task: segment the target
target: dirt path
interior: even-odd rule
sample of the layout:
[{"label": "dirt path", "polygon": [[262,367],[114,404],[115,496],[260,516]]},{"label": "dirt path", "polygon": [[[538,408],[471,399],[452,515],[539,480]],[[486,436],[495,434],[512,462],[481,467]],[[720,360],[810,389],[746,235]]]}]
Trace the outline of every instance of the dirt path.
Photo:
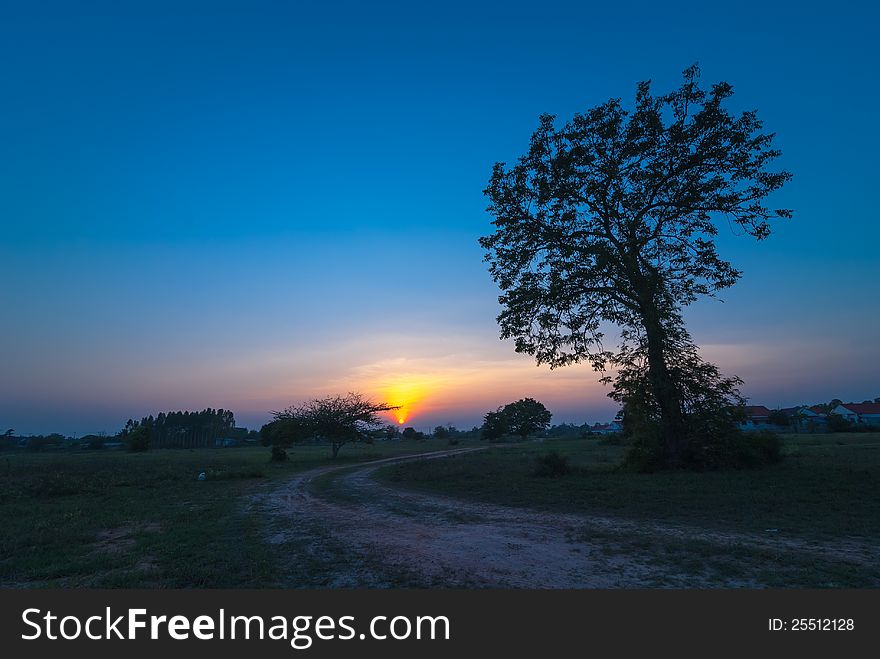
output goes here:
[{"label": "dirt path", "polygon": [[332,539],[346,551],[368,561],[342,561],[333,585],[354,586],[389,585],[375,580],[365,564],[380,565],[383,571],[406,573],[405,586],[552,588],[675,587],[758,587],[766,585],[761,575],[767,570],[766,557],[783,556],[805,563],[818,559],[842,561],[856,568],[880,563],[879,548],[856,541],[837,541],[833,545],[813,543],[785,537],[712,531],[685,526],[642,522],[606,517],[548,513],[417,493],[384,486],[371,478],[374,470],[397,461],[440,459],[482,449],[459,449],[379,460],[355,466],[325,467],[302,473],[264,497],[262,507],[273,516],[278,530],[270,541],[281,544],[317,525],[332,529]]}]

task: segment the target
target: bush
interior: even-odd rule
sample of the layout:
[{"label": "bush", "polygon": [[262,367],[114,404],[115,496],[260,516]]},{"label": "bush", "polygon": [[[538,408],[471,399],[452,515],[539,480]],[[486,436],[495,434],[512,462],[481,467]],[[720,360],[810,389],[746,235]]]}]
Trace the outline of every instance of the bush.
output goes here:
[{"label": "bush", "polygon": [[46,436],[38,436],[27,438],[25,446],[26,450],[31,451],[41,451],[50,447],[60,447],[64,439],[62,435],[56,433]]},{"label": "bush", "polygon": [[401,434],[401,438],[405,440],[422,440],[426,439],[426,435],[420,431],[416,431],[413,427],[406,427]]},{"label": "bush", "polygon": [[557,477],[569,474],[571,470],[568,464],[568,458],[555,451],[553,451],[535,457],[535,468],[533,472],[533,476],[544,477]]},{"label": "bush", "polygon": [[[693,471],[708,471],[726,469],[749,469],[782,462],[782,439],[778,434],[770,431],[744,432],[738,429],[727,429],[723,432],[716,428],[716,432],[693,433],[686,445],[685,453],[682,457],[680,468]],[[659,432],[644,434],[634,440],[632,447],[627,454],[623,465],[625,469],[642,472],[652,472],[665,468],[662,458],[663,454],[659,439]]]},{"label": "bush", "polygon": [[757,467],[769,464],[776,464],[782,461],[782,438],[777,434],[770,431],[753,432],[741,433],[741,440],[736,444],[735,461],[735,468],[746,468]]},{"label": "bush", "polygon": [[273,445],[271,448],[270,462],[283,462],[289,459],[289,457],[285,449],[281,446],[277,445]]},{"label": "bush", "polygon": [[125,439],[126,447],[129,452],[144,452],[150,449],[150,430],[144,426],[139,426],[127,433]]},{"label": "bush", "polygon": [[449,446],[455,446],[459,444],[459,439],[452,437],[450,437],[447,442]]},{"label": "bush", "polygon": [[828,427],[829,431],[834,433],[839,432],[852,432],[854,429],[853,425],[849,420],[838,414],[834,413],[828,415]]},{"label": "bush", "polygon": [[101,450],[105,448],[105,438],[98,436],[90,436],[85,438],[84,447],[89,450]]}]

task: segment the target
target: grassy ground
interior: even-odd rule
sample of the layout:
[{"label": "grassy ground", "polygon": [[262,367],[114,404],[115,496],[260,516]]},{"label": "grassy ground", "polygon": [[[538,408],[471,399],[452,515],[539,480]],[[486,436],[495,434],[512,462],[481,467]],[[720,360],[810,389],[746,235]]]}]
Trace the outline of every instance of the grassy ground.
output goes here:
[{"label": "grassy ground", "polygon": [[[10,452],[0,454],[0,585],[9,586],[76,587],[259,587],[276,583],[281,558],[264,542],[262,520],[247,510],[246,497],[262,485],[308,468],[331,463],[328,446],[311,446],[292,449],[290,462],[270,465],[267,448],[165,450],[136,454],[114,451],[61,451],[41,453]],[[361,461],[400,454],[445,448],[440,442],[398,442],[345,446],[333,464]],[[196,476],[204,470],[208,479],[200,483]]]},{"label": "grassy ground", "polygon": [[[795,435],[785,436],[785,459],[781,464],[756,470],[708,473],[633,474],[615,470],[625,449],[592,439],[556,440],[511,446],[437,461],[408,463],[382,468],[377,477],[397,486],[514,506],[691,524],[708,528],[761,533],[785,533],[813,539],[852,537],[880,540],[880,433],[857,434]],[[570,475],[552,478],[534,476],[535,457],[553,450],[567,456],[573,469]]]},{"label": "grassy ground", "polygon": [[[880,433],[797,436],[785,437],[785,459],[781,464],[757,470],[735,472],[634,474],[614,470],[626,449],[592,440],[559,440],[502,447],[490,451],[431,462],[416,462],[385,467],[376,476],[394,486],[486,502],[559,512],[571,512],[637,522],[624,531],[589,522],[573,533],[572,540],[598,544],[616,558],[627,557],[650,564],[656,571],[656,587],[676,586],[666,575],[685,573],[701,584],[781,587],[880,587],[880,564],[874,559],[880,538]],[[570,474],[554,478],[535,476],[535,457],[553,450],[567,457],[573,468]],[[683,535],[656,533],[649,521],[698,529]],[[865,548],[855,554],[837,549],[841,544]]]},{"label": "grassy ground", "polygon": [[[346,586],[335,579],[340,559],[348,560],[349,549],[336,543],[329,528],[300,529],[278,546],[265,541],[274,530],[248,504],[250,495],[301,470],[328,464],[346,464],[395,455],[448,448],[442,441],[345,446],[336,462],[329,459],[329,447],[297,447],[290,463],[269,464],[267,448],[154,451],[142,454],[115,452],[0,453],[0,586],[81,587],[195,587]],[[694,525],[698,527],[817,540],[851,537],[877,546],[880,534],[880,433],[787,436],[784,463],[755,471],[698,474],[678,473],[643,475],[615,471],[625,448],[588,440],[556,440],[505,447],[439,460],[393,465],[380,470],[378,477],[396,486],[507,505]],[[661,574],[663,565],[693,564],[693,572],[780,586],[880,585],[880,567],[867,573],[863,565],[745,547],[721,551],[711,542],[653,537],[649,534],[630,533],[606,539],[609,550],[652,556]],[[533,475],[535,457],[552,449],[568,457],[573,470],[568,476],[547,479]],[[405,574],[384,574],[379,563],[362,566],[376,585],[406,585]],[[601,536],[601,527],[584,531],[594,540]],[[195,479],[202,470],[209,476],[203,483]]]}]

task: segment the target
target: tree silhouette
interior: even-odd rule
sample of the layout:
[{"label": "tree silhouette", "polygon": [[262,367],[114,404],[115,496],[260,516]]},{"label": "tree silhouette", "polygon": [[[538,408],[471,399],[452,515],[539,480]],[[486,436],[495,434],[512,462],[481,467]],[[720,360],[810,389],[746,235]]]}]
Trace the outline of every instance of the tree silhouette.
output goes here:
[{"label": "tree silhouette", "polygon": [[323,438],[330,442],[334,459],[343,445],[353,442],[372,442],[370,432],[384,425],[379,415],[380,412],[398,409],[398,407],[376,402],[358,393],[349,393],[345,395],[329,396],[309,401],[300,405],[292,406],[281,412],[273,412],[274,421],[267,425],[275,428],[266,431],[264,437],[275,437],[291,442],[310,437]]},{"label": "tree silhouette", "polygon": [[507,419],[508,429],[511,434],[517,435],[524,439],[537,432],[548,429],[552,415],[543,404],[532,398],[525,398],[504,406],[503,412]]},{"label": "tree silhouette", "polygon": [[[716,381],[681,383],[685,374],[698,378],[712,368],[698,359],[679,313],[685,305],[735,284],[741,273],[716,252],[715,237],[721,223],[761,240],[769,234],[771,220],[791,217],[791,210],[766,208],[762,200],[791,178],[787,171],[769,172],[767,167],[778,155],[754,110],[734,116],[722,106],[733,93],[731,86],[723,81],[704,91],[700,86],[697,65],[685,70],[683,86],[669,94],[654,96],[648,82],[638,84],[633,111],[626,111],[618,98],[610,100],[556,128],[553,115],[543,115],[526,154],[511,168],[497,162],[487,189],[495,232],[480,239],[493,277],[502,290],[499,322],[502,338],[514,338],[516,349],[554,367],[588,360],[598,371],[612,365],[624,370],[631,386],[640,377],[644,383],[630,389],[645,397],[641,405],[658,427],[662,461],[668,466],[681,465],[687,440],[687,388],[706,392],[718,383],[732,392],[727,402],[736,403],[735,381],[711,372]],[[603,345],[603,322],[622,328],[620,351],[614,353]],[[683,349],[689,354],[677,370],[669,360]]]},{"label": "tree silhouette", "polygon": [[496,440],[506,435],[517,435],[524,439],[530,435],[549,427],[552,415],[543,404],[532,398],[524,398],[489,412],[485,415],[482,430],[483,439]]}]

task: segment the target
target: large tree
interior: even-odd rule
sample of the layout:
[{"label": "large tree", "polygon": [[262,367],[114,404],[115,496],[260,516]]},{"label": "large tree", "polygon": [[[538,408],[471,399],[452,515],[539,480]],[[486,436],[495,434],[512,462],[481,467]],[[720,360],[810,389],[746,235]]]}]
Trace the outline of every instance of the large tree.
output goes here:
[{"label": "large tree", "polygon": [[551,412],[540,402],[532,398],[524,398],[504,406],[503,412],[507,419],[509,432],[525,440],[528,436],[547,429],[549,427],[552,416]]},{"label": "large tree", "polygon": [[[682,349],[691,356],[689,339],[682,322],[681,309],[702,296],[710,296],[736,282],[741,273],[717,253],[715,241],[719,226],[729,226],[760,240],[768,236],[772,219],[791,217],[791,211],[766,207],[764,199],[790,179],[789,172],[767,170],[779,152],[771,147],[773,135],[764,131],[755,111],[733,114],[723,106],[734,92],[725,81],[702,89],[696,65],[686,70],[681,88],[663,95],[653,95],[649,81],[638,84],[633,109],[626,110],[619,99],[610,99],[557,128],[554,116],[544,114],[526,152],[512,168],[497,162],[486,191],[496,230],[481,240],[492,275],[502,290],[499,320],[502,338],[514,338],[517,351],[535,355],[537,362],[556,367],[586,360],[601,371],[610,363],[621,367],[631,391],[644,387],[646,407],[656,410],[665,460],[670,466],[680,462],[687,425],[687,392],[676,373],[702,374],[709,366],[689,356],[677,372],[671,363]],[[603,345],[603,323],[622,327],[621,350],[613,352]],[[721,387],[732,388],[735,380],[724,380]],[[718,380],[717,370],[708,374]]]},{"label": "large tree", "polygon": [[524,398],[489,412],[484,417],[484,424],[482,428],[482,437],[491,440],[497,440],[506,435],[517,435],[524,440],[530,435],[542,430],[546,430],[549,426],[552,415],[543,404],[532,398]]}]

